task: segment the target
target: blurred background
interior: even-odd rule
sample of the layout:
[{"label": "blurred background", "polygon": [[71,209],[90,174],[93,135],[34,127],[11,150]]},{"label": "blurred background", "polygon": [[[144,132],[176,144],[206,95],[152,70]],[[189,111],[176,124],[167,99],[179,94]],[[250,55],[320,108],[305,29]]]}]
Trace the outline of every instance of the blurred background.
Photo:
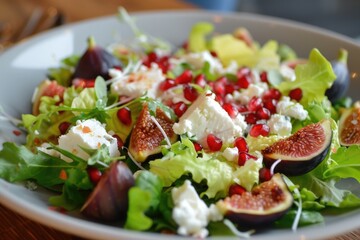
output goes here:
[{"label": "blurred background", "polygon": [[235,11],[255,13],[278,17],[289,19],[314,25],[334,31],[351,37],[356,38],[360,41],[360,0],[289,0],[285,1],[281,0],[223,0],[219,1],[215,0],[185,0],[202,8],[214,10],[229,11]]}]

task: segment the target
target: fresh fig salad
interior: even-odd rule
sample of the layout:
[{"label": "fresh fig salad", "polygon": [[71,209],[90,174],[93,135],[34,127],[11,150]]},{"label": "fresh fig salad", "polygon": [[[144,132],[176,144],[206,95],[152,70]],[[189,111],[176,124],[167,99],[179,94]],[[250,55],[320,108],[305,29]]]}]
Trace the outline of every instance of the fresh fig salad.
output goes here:
[{"label": "fresh fig salad", "polygon": [[64,212],[78,211],[88,219],[136,231],[165,233],[200,238],[211,236],[230,236],[249,237],[260,229],[296,229],[313,224],[323,224],[327,212],[351,210],[360,206],[360,198],[349,190],[339,187],[338,183],[349,178],[360,181],[360,134],[360,105],[345,96],[349,80],[346,49],[339,49],[339,59],[327,59],[318,48],[312,49],[306,58],[300,57],[287,45],[271,40],[261,44],[251,37],[251,29],[239,28],[230,33],[221,33],[209,22],[197,22],[189,31],[182,46],[174,47],[165,41],[143,33],[125,11],[120,11],[119,18],[130,26],[135,33],[134,40],[105,46],[97,45],[95,38],[90,36],[84,51],[62,60],[59,67],[50,69],[34,92],[32,114],[22,114],[18,127],[26,132],[26,143],[22,145],[11,142],[4,143],[0,155],[0,177],[10,182],[24,183],[35,191],[37,187],[50,190],[49,207]]}]

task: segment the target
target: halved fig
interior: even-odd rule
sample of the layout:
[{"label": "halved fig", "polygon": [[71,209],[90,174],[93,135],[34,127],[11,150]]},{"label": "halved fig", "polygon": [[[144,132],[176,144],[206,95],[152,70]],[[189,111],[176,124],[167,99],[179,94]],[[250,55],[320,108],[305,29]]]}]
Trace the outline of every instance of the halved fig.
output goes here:
[{"label": "halved fig", "polygon": [[60,85],[55,81],[51,81],[47,79],[43,81],[37,86],[37,87],[34,93],[33,100],[32,99],[33,104],[32,109],[32,114],[34,115],[38,115],[39,113],[39,109],[41,97],[45,96],[52,97],[53,97],[57,95],[61,98],[59,99],[62,100],[65,89],[65,87],[61,85]]},{"label": "halved fig", "polygon": [[144,162],[148,156],[162,152],[161,151],[161,145],[165,138],[164,132],[172,144],[176,140],[177,136],[174,132],[172,128],[174,121],[167,116],[160,108],[157,108],[155,118],[156,120],[164,131],[163,133],[152,119],[147,105],[145,105],[140,113],[131,133],[129,144],[129,152],[132,156],[137,162]]},{"label": "halved fig", "polygon": [[355,106],[344,111],[341,116],[340,118],[339,125],[339,136],[340,144],[344,146],[359,145],[360,145],[360,106],[359,104],[355,104]]},{"label": "halved fig", "polygon": [[96,45],[95,41],[93,37],[88,37],[88,47],[80,59],[76,67],[73,75],[73,79],[77,78],[89,80],[93,80],[97,78],[95,77],[101,76],[105,79],[109,79],[108,70],[111,68],[121,68],[122,64],[119,60],[106,50],[100,46]]},{"label": "halved fig", "polygon": [[299,130],[287,138],[278,141],[263,150],[262,151],[265,167],[271,168],[275,161],[282,160],[275,166],[274,172],[278,172],[293,176],[305,174],[313,169],[321,163],[328,153],[330,149],[332,134],[330,120],[326,119],[316,123],[308,125]]},{"label": "halved fig", "polygon": [[81,213],[87,217],[94,220],[107,222],[112,221],[121,220],[125,219],[128,207],[128,192],[131,187],[135,185],[135,180],[132,173],[128,167],[124,162],[119,161],[117,162],[113,162],[107,170],[101,177],[99,181],[94,189],[81,209]]},{"label": "halved fig", "polygon": [[280,218],[289,210],[293,203],[293,198],[284,181],[281,174],[277,173],[268,181],[264,182],[257,186],[250,192],[245,192],[241,194],[235,194],[217,202],[216,204],[222,213],[223,212],[225,217],[241,226],[257,226],[274,222]]}]

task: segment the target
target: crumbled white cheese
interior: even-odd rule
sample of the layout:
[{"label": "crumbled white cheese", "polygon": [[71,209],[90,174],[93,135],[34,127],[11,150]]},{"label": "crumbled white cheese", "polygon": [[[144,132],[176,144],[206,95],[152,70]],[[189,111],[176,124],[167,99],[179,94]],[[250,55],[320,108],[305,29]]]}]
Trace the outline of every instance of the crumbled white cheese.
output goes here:
[{"label": "crumbled white cheese", "polygon": [[43,152],[47,154],[55,157],[59,157],[60,155],[61,154],[57,151],[53,149],[47,149],[52,146],[48,143],[44,143],[42,144],[40,145],[42,146],[37,147],[37,150]]},{"label": "crumbled white cheese", "polygon": [[269,126],[271,135],[272,134],[275,134],[281,136],[287,136],[291,134],[292,129],[292,125],[290,121],[290,118],[279,114],[273,114],[269,120],[268,119],[267,125]]},{"label": "crumbled white cheese", "polygon": [[202,51],[204,52],[192,53],[186,54],[177,59],[173,58],[170,59],[170,63],[172,66],[180,64],[185,62],[186,63],[192,65],[193,68],[197,70],[203,68],[206,62],[209,64],[211,73],[222,74],[231,73],[235,74],[238,68],[236,61],[232,61],[225,69],[219,59],[211,55],[212,54],[208,51]]},{"label": "crumbled white cheese", "polygon": [[189,180],[186,180],[183,185],[177,188],[173,188],[171,193],[174,204],[175,205],[172,212],[172,217],[179,226],[177,232],[180,235],[187,236],[191,236],[200,238],[204,238],[208,235],[208,231],[206,227],[210,221],[220,221],[223,217],[218,208],[214,204],[209,207],[201,200],[196,191]]},{"label": "crumbled white cheese", "polygon": [[[164,75],[163,75],[162,71],[157,64],[153,63],[150,68],[145,66],[141,66],[139,70],[128,75],[118,78],[111,86],[111,92],[116,94],[120,96],[136,97],[140,97],[146,93],[147,96],[151,98],[157,98],[158,87],[161,82],[166,79]],[[115,76],[120,73],[113,71],[109,73]]]},{"label": "crumbled white cheese", "polygon": [[183,86],[181,85],[179,85],[168,89],[161,94],[160,98],[162,103],[174,103],[183,102],[186,104],[190,104],[191,102],[184,97],[183,90]]},{"label": "crumbled white cheese", "polygon": [[308,112],[305,110],[301,104],[290,100],[291,99],[287,96],[283,96],[281,100],[278,102],[277,107],[277,113],[297,119],[301,120],[305,120],[308,116]]},{"label": "crumbled white cheese", "polygon": [[[89,156],[86,152],[81,149],[82,148],[94,149],[98,149],[104,144],[109,148],[109,152],[111,157],[115,157],[120,155],[117,143],[117,139],[108,134],[105,129],[105,126],[98,121],[94,119],[90,119],[83,121],[77,121],[76,125],[70,128],[67,134],[63,135],[59,137],[59,147],[66,150],[83,159],[87,160]],[[61,154],[61,158],[68,162],[72,161],[71,159]]]},{"label": "crumbled white cheese", "polygon": [[281,64],[279,70],[281,76],[284,77],[285,80],[290,81],[291,81],[291,82],[296,80],[296,77],[294,69],[285,64]]},{"label": "crumbled white cheese", "polygon": [[237,162],[238,160],[239,155],[238,150],[236,147],[230,148],[232,147],[228,147],[223,151],[222,156],[227,160],[233,162]]},{"label": "crumbled white cheese", "polygon": [[207,147],[207,143],[206,139],[209,134],[213,134],[219,138],[225,143],[230,143],[237,137],[242,136],[243,132],[247,125],[246,124],[243,116],[239,115],[239,117],[232,119],[228,114],[215,99],[215,94],[208,92],[199,96],[180,118],[178,123],[173,124],[173,129],[176,134],[186,134],[190,137],[194,137],[202,146]]},{"label": "crumbled white cheese", "polygon": [[236,91],[235,90],[233,94],[234,100],[239,101],[243,104],[247,104],[253,97],[261,97],[266,90],[268,90],[268,86],[267,84],[263,82],[260,82],[255,84],[252,83],[249,85],[247,89],[241,89],[241,91],[240,92]]}]

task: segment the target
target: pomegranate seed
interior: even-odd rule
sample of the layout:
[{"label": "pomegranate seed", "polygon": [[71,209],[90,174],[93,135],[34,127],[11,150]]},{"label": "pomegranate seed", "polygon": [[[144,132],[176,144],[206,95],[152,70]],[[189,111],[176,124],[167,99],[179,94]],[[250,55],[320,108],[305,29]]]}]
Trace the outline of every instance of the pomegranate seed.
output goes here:
[{"label": "pomegranate seed", "polygon": [[259,120],[260,119],[266,120],[270,119],[271,114],[270,110],[269,110],[266,108],[263,107],[259,108],[256,112],[256,114]]},{"label": "pomegranate seed", "polygon": [[256,113],[250,113],[246,115],[245,120],[248,124],[254,124],[256,123],[258,119]]},{"label": "pomegranate seed", "polygon": [[21,131],[19,130],[14,130],[12,131],[15,136],[20,136],[21,135]]},{"label": "pomegranate seed", "polygon": [[187,84],[184,87],[183,92],[185,99],[186,99],[191,102],[195,101],[197,99],[198,95],[198,93],[196,89],[191,86]]},{"label": "pomegranate seed", "polygon": [[202,150],[203,149],[202,145],[196,142],[193,142],[194,147],[197,152]]},{"label": "pomegranate seed", "polygon": [[259,172],[259,178],[260,182],[262,182],[269,181],[272,177],[270,170],[267,168],[264,167],[260,169]]},{"label": "pomegranate seed", "polygon": [[299,101],[301,100],[303,95],[302,93],[302,89],[300,88],[296,88],[294,89],[289,92],[289,96],[292,100]]},{"label": "pomegranate seed", "polygon": [[225,85],[225,94],[232,94],[235,90],[235,86],[232,84],[229,83]]},{"label": "pomegranate seed", "polygon": [[164,56],[162,57],[161,57],[159,61],[157,61],[158,66],[160,67],[163,73],[166,73],[168,70],[170,66],[169,59],[169,57],[168,56]]},{"label": "pomegranate seed", "polygon": [[185,48],[183,49],[188,50],[188,45],[189,45],[187,41],[186,41],[182,44],[182,48]]},{"label": "pomegranate seed", "polygon": [[87,172],[91,181],[93,184],[97,184],[99,181],[102,175],[101,171],[98,169],[94,167],[88,167],[87,170]]},{"label": "pomegranate seed", "polygon": [[187,70],[189,69],[186,70],[178,76],[176,77],[175,82],[177,84],[186,84],[191,82],[193,78],[193,74],[192,74],[191,70]]},{"label": "pomegranate seed", "polygon": [[231,196],[236,195],[234,194],[241,195],[245,192],[246,192],[246,189],[240,185],[236,184],[232,184],[229,188],[229,194],[227,195]]},{"label": "pomegranate seed", "polygon": [[222,140],[214,135],[213,134],[209,134],[207,137],[207,143],[209,147],[210,150],[213,151],[219,151],[221,149],[222,145]]},{"label": "pomegranate seed", "polygon": [[279,90],[275,88],[271,88],[271,89],[266,90],[263,95],[262,98],[265,102],[267,100],[271,100],[273,99],[278,100],[280,99],[282,95],[280,91]]},{"label": "pomegranate seed", "polygon": [[255,96],[251,98],[248,104],[248,107],[249,111],[255,111],[260,108],[261,108],[262,104],[262,99]]},{"label": "pomegranate seed", "polygon": [[71,125],[71,123],[67,122],[61,122],[58,127],[59,130],[61,134],[62,135],[66,134],[66,133]]},{"label": "pomegranate seed", "polygon": [[88,79],[76,78],[72,81],[72,85],[76,87],[77,88],[90,88],[94,87],[95,83],[95,79]]},{"label": "pomegranate seed", "polygon": [[238,112],[243,113],[248,112],[248,110],[247,106],[243,105],[238,105]]},{"label": "pomegranate seed", "polygon": [[238,165],[240,166],[244,166],[247,160],[251,159],[250,158],[249,154],[245,152],[239,152],[238,161]]},{"label": "pomegranate seed", "polygon": [[194,79],[194,83],[198,85],[203,88],[207,85],[206,84],[205,75],[203,74],[198,74]]},{"label": "pomegranate seed", "polygon": [[267,72],[264,71],[260,73],[260,80],[263,82],[268,83]]},{"label": "pomegranate seed", "polygon": [[156,62],[158,59],[158,55],[154,52],[150,52],[147,56],[149,62]]},{"label": "pomegranate seed", "polygon": [[167,79],[163,81],[162,81],[159,86],[159,88],[161,91],[165,91],[175,86],[176,85],[174,80],[172,79]]},{"label": "pomegranate seed", "polygon": [[238,149],[239,152],[248,152],[249,150],[247,143],[245,139],[246,138],[241,137],[237,137],[239,138],[236,138],[234,142],[234,146]]},{"label": "pomegranate seed", "polygon": [[231,118],[235,118],[237,116],[238,112],[238,110],[236,106],[230,103],[224,103],[222,106],[223,108],[228,114]]},{"label": "pomegranate seed", "polygon": [[271,100],[267,100],[263,102],[263,106],[270,111],[271,115],[272,114],[276,113],[276,110],[277,100],[273,99],[269,99]]},{"label": "pomegranate seed", "polygon": [[247,75],[243,75],[245,76],[240,77],[237,82],[237,84],[240,88],[245,89],[247,89],[250,84],[250,77]]},{"label": "pomegranate seed", "polygon": [[173,104],[172,108],[177,116],[177,117],[181,117],[184,114],[188,107],[187,106],[184,102],[180,101],[181,102],[178,102],[174,104]]},{"label": "pomegranate seed", "polygon": [[224,96],[226,92],[225,87],[226,82],[227,84],[227,79],[226,77],[222,77],[217,80],[217,81],[213,83],[212,88],[213,88],[213,92],[217,95]]},{"label": "pomegranate seed", "polygon": [[223,105],[224,101],[223,97],[219,95],[217,95],[216,94],[215,99],[220,105]]},{"label": "pomegranate seed", "polygon": [[120,108],[117,112],[117,116],[120,121],[124,124],[126,125],[130,125],[132,123],[131,112],[129,108],[125,107],[124,108]]},{"label": "pomegranate seed", "polygon": [[210,51],[210,54],[214,57],[218,57],[217,53],[214,51]]},{"label": "pomegranate seed", "polygon": [[254,137],[263,136],[264,136],[264,137],[269,135],[270,130],[268,126],[264,124],[257,124],[253,125],[249,132],[250,136]]},{"label": "pomegranate seed", "polygon": [[122,148],[124,144],[124,143],[120,137],[118,135],[114,134],[113,137],[117,139],[117,143],[118,149],[122,149]]}]

